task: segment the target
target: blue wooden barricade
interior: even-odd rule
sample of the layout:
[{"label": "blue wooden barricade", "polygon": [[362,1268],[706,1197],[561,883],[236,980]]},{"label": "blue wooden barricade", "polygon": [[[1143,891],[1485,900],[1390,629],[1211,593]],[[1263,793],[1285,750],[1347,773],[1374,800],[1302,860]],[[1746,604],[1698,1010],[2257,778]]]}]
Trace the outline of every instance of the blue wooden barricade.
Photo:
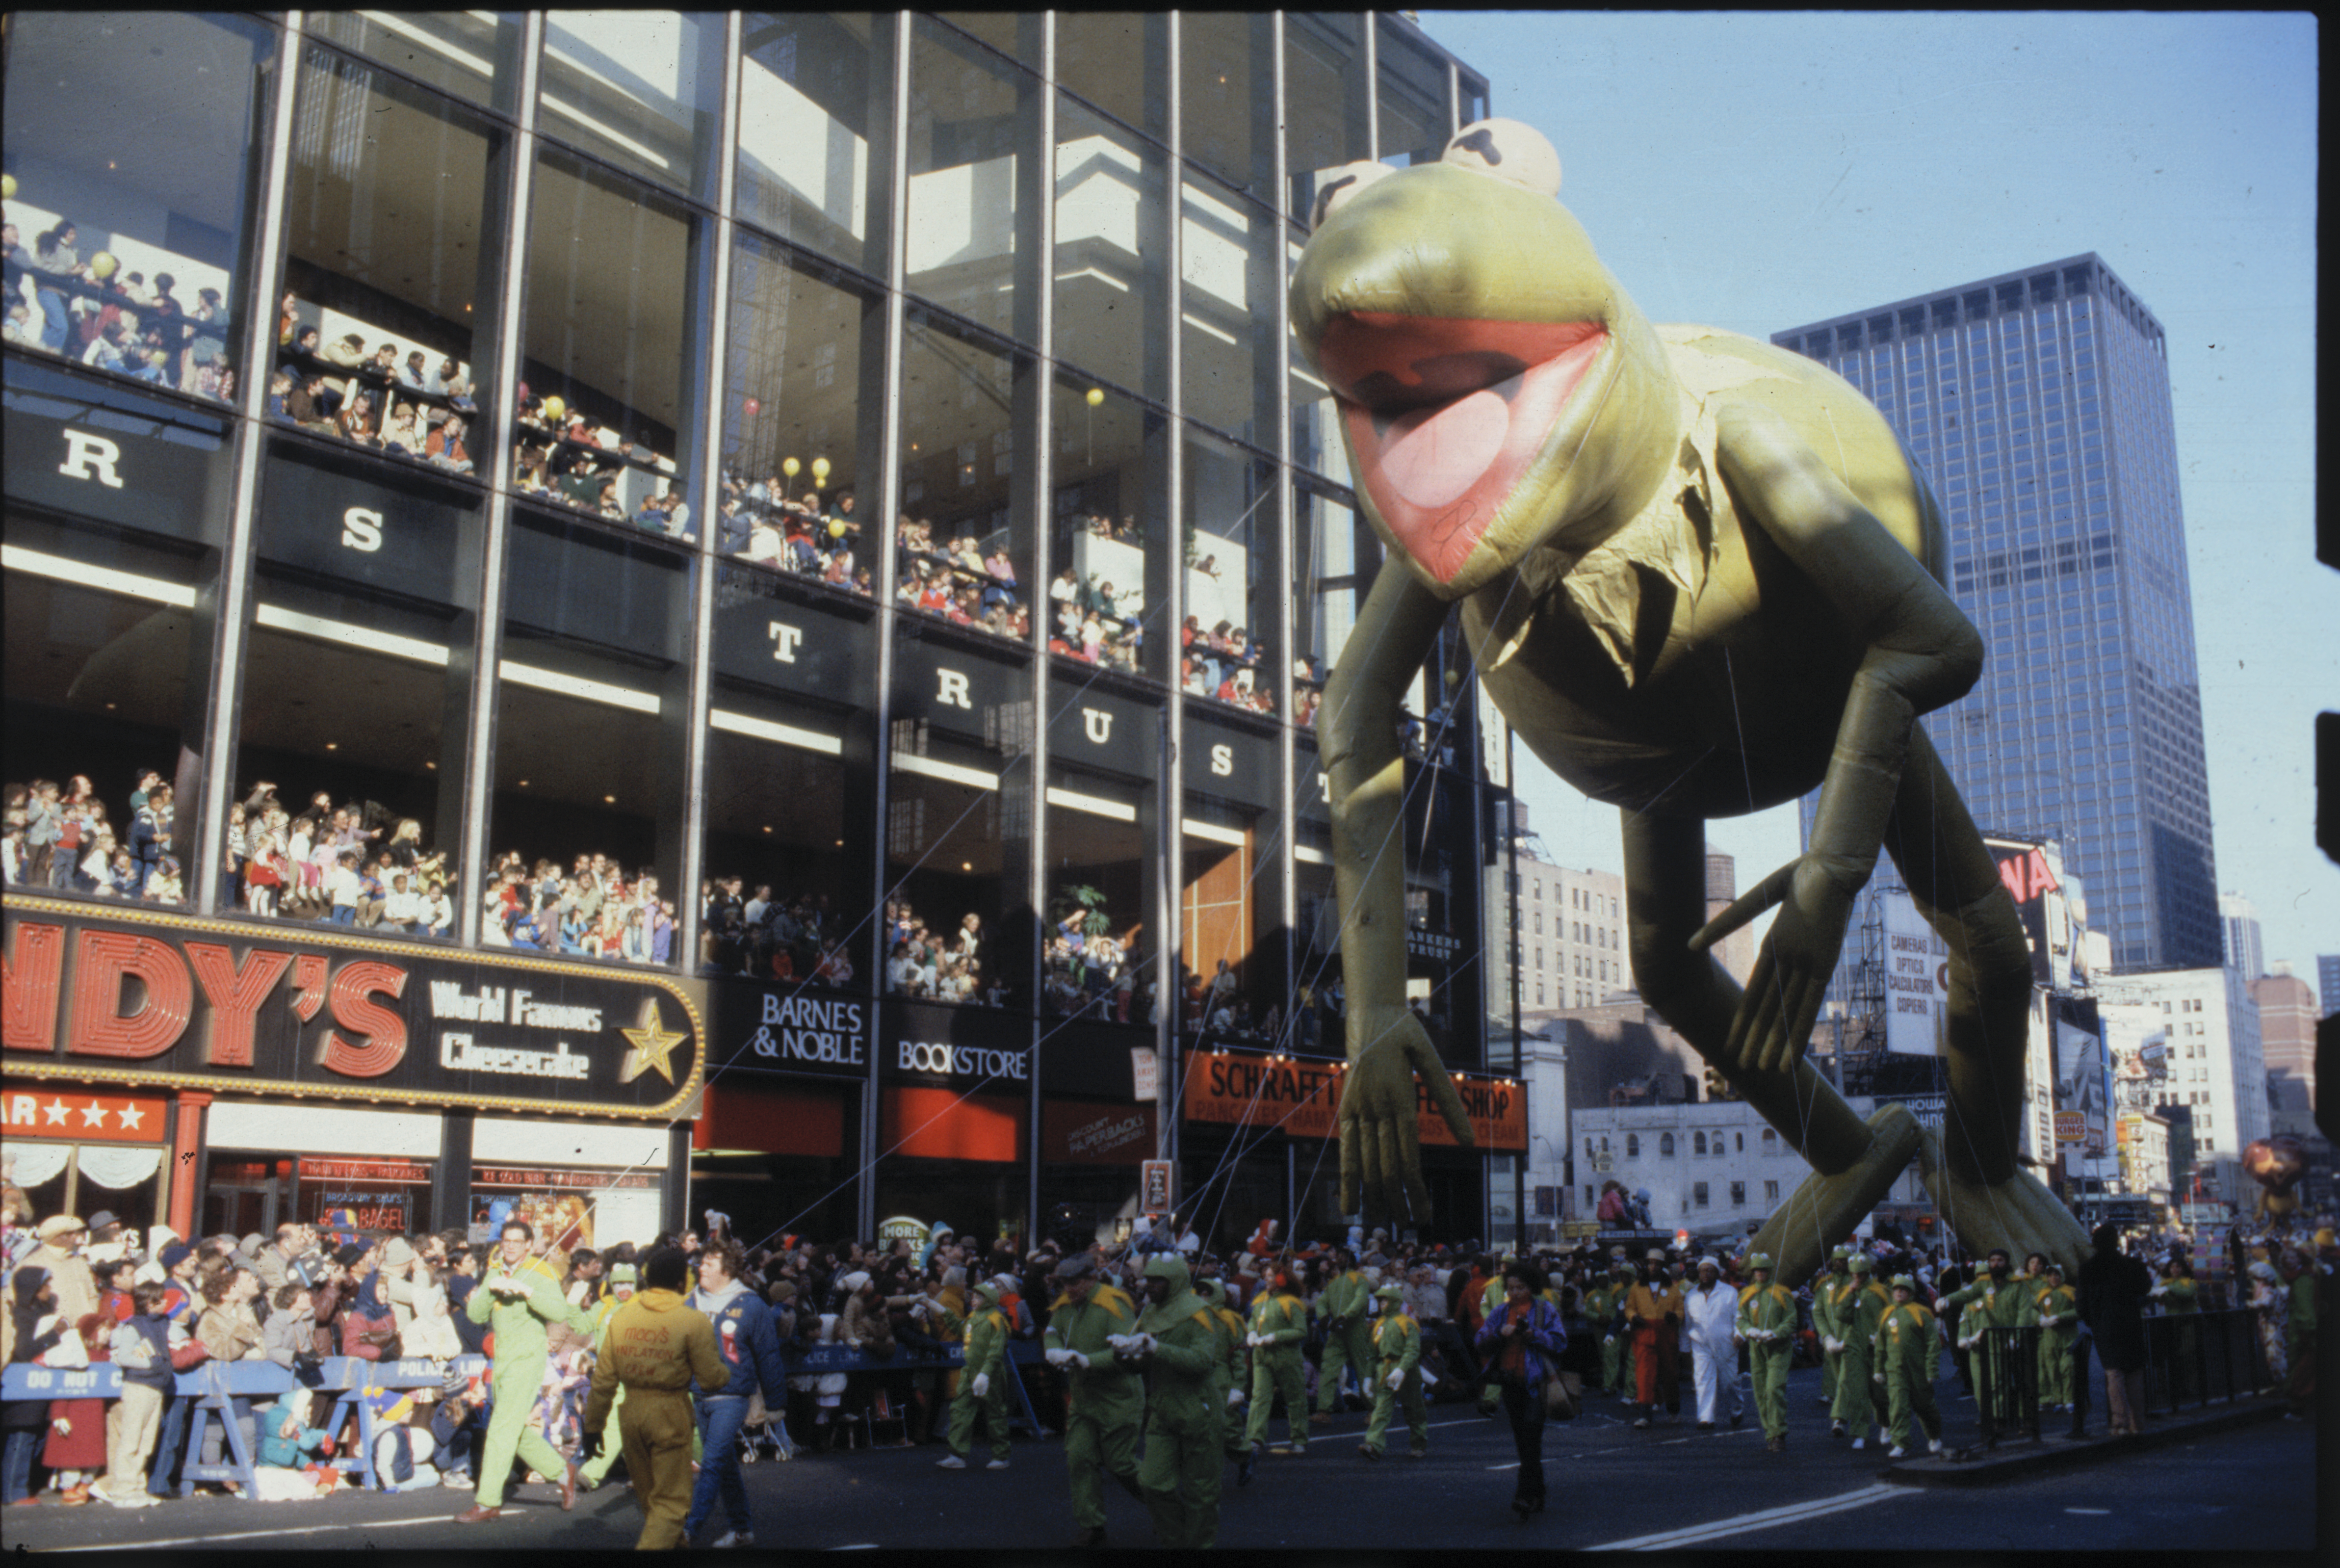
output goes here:
[{"label": "blue wooden barricade", "polygon": [[[267,1361],[208,1362],[175,1376],[176,1396],[193,1400],[179,1494],[185,1496],[198,1481],[232,1482],[243,1486],[246,1498],[256,1498],[256,1445],[245,1444],[237,1418],[262,1399],[272,1401],[295,1386],[336,1395],[324,1428],[338,1434],[347,1414],[356,1414],[360,1436],[354,1452],[338,1452],[332,1463],[339,1470],[357,1474],[371,1488],[382,1484],[372,1462],[378,1429],[363,1394],[368,1387],[409,1390],[440,1387],[450,1368],[471,1374],[486,1370],[486,1357],[466,1355],[443,1363],[420,1357],[381,1363],[349,1357],[329,1357],[295,1373]],[[123,1369],[109,1363],[75,1370],[17,1364],[8,1365],[0,1380],[0,1396],[9,1400],[118,1399],[123,1388]],[[206,1465],[200,1461],[203,1438],[213,1421],[223,1427],[227,1451],[223,1463]]]}]

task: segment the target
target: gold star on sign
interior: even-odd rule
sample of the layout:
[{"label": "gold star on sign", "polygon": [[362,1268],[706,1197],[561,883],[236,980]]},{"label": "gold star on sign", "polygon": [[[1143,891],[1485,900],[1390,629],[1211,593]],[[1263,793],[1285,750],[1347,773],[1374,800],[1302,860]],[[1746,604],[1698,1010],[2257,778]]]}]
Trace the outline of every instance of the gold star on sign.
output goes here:
[{"label": "gold star on sign", "polygon": [[655,997],[646,997],[636,1027],[619,1030],[631,1046],[620,1075],[620,1083],[631,1083],[644,1072],[654,1068],[671,1084],[676,1080],[669,1059],[674,1048],[689,1038],[687,1031],[667,1031]]}]

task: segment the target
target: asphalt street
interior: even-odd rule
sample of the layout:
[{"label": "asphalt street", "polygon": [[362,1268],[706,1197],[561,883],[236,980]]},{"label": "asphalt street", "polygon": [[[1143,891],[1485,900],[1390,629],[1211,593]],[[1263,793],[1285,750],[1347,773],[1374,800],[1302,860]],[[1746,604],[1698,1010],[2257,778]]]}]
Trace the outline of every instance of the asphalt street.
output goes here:
[{"label": "asphalt street", "polygon": [[[1625,1407],[1596,1400],[1580,1420],[1547,1429],[1548,1511],[1522,1526],[1507,1509],[1515,1462],[1507,1427],[1459,1404],[1432,1406],[1431,1454],[1411,1462],[1393,1430],[1393,1456],[1370,1463],[1356,1453],[1365,1417],[1349,1413],[1316,1433],[1304,1457],[1269,1454],[1252,1486],[1238,1490],[1228,1469],[1218,1543],[1223,1549],[1320,1552],[1641,1549],[1705,1551],[1839,1549],[2262,1551],[2307,1553],[2315,1542],[2317,1450],[2310,1424],[2279,1420],[2072,1470],[1970,1489],[1908,1486],[1880,1480],[1884,1455],[1830,1441],[1814,1371],[1791,1376],[1790,1451],[1768,1455],[1750,1408],[1745,1427],[1699,1433],[1691,1417],[1637,1432]],[[441,1554],[506,1549],[580,1553],[630,1547],[641,1517],[623,1484],[580,1495],[575,1513],[563,1516],[551,1486],[515,1487],[501,1521],[476,1527],[451,1522],[470,1494],[440,1488],[400,1495],[350,1493],[310,1503],[259,1503],[213,1495],[134,1512],[48,1504],[6,1511],[9,1549],[383,1550]],[[1072,1533],[1060,1444],[1017,1442],[1009,1471],[937,1471],[942,1447],[861,1450],[745,1468],[759,1548],[1013,1551],[1065,1546]],[[1152,1544],[1144,1509],[1109,1485],[1108,1548]],[[1961,1411],[1954,1378],[1939,1384],[1955,1440]]]}]

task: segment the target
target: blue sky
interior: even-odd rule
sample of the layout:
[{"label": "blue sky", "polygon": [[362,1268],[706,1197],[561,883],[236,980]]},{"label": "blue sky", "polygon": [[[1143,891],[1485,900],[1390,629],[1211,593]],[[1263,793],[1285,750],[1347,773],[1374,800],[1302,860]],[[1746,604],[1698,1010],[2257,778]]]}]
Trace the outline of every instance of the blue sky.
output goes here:
[{"label": "blue sky", "polygon": [[[1609,267],[1651,320],[1700,323],[1755,335],[2094,250],[2159,318],[2167,333],[2220,885],[2257,906],[2268,959],[2288,958],[2313,986],[2316,953],[2340,951],[2340,873],[2313,847],[2313,714],[2340,702],[2340,577],[2314,561],[2317,23],[2307,14],[1673,14],[1422,12],[1424,31],[1490,78],[1494,114],[1528,121],[1552,140],[1564,167],[1561,198],[1582,222]],[[1533,825],[1561,864],[1621,870],[1616,819],[1530,761],[1521,786]],[[1793,808],[1713,825],[1712,842],[1738,857],[1741,888],[1798,852]]]}]

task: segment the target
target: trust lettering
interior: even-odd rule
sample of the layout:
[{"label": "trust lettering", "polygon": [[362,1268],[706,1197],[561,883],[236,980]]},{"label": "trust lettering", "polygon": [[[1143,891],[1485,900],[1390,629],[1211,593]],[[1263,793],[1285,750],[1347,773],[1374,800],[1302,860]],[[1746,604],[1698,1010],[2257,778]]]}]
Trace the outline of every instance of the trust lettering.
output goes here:
[{"label": "trust lettering", "polygon": [[317,1048],[317,1065],[343,1077],[371,1079],[391,1072],[404,1057],[409,1041],[404,1018],[374,997],[400,998],[409,980],[405,969],[389,961],[256,948],[238,958],[225,944],[186,938],[169,940],[131,932],[23,921],[12,925],[5,959],[5,1050],[67,1056],[138,1061],[162,1056],[198,1027],[202,1067],[252,1067],[256,1024],[261,1008],[282,991],[302,1023],[327,1010],[332,1022]]}]

